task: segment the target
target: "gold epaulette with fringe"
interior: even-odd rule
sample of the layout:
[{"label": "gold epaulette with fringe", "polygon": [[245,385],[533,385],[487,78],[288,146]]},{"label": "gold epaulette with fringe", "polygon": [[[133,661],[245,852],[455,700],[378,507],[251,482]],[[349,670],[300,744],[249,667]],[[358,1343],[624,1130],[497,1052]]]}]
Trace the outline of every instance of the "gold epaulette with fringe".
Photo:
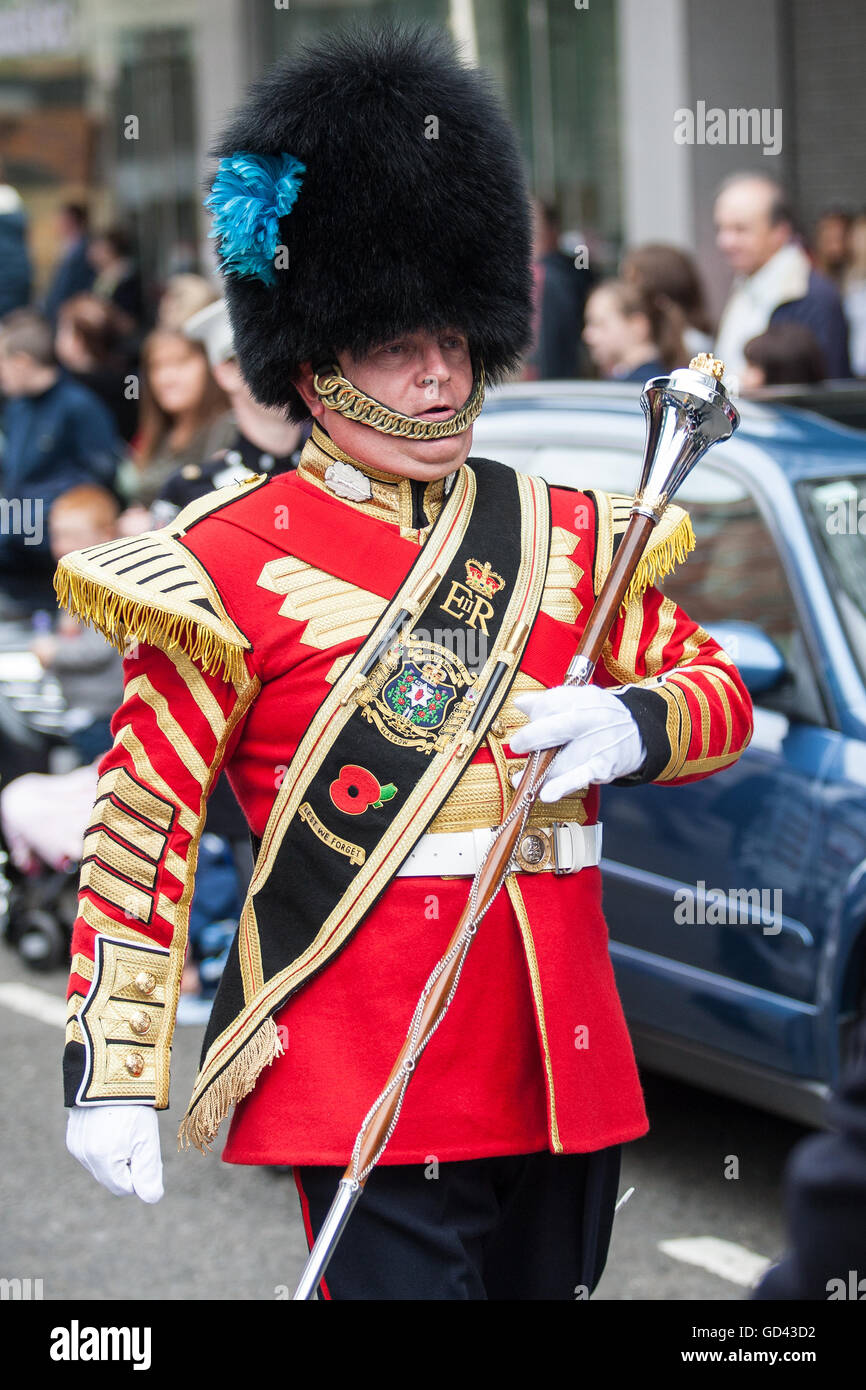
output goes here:
[{"label": "gold epaulette with fringe", "polygon": [[[646,589],[683,562],[695,547],[696,541],[688,512],[680,506],[668,503],[660,521],[651,534],[647,547],[636,569],[623,600],[624,607],[641,596]],[[616,550],[628,526],[634,500],[632,496],[604,492],[593,489],[591,493],[598,510],[598,528],[593,573],[594,593],[598,594],[610,567]]]},{"label": "gold epaulette with fringe", "polygon": [[[242,496],[236,483],[189,504],[168,527],[72,552],[60,560],[53,582],[60,604],[85,623],[97,628],[116,649],[127,655],[135,642],[146,642],[167,651],[182,650],[206,672],[214,672],[237,684],[246,678],[244,655],[252,645],[228,614],[214,582],[200,561],[178,539],[197,521]],[[256,475],[249,483],[267,482],[267,475]]]}]

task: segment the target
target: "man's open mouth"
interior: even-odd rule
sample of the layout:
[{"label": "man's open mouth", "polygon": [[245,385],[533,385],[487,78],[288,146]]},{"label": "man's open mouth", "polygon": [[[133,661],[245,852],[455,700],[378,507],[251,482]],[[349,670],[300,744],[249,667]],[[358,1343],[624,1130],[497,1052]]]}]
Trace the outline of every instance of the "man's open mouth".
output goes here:
[{"label": "man's open mouth", "polygon": [[419,412],[416,418],[423,419],[446,419],[451,417],[456,414],[454,407],[447,405],[441,404],[432,407],[428,407],[425,411]]}]

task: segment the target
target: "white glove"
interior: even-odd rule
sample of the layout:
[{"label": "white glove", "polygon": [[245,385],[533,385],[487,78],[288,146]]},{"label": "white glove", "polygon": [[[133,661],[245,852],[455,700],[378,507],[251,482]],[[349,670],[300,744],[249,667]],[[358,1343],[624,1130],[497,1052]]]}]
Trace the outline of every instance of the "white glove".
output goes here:
[{"label": "white glove", "polygon": [[545,802],[554,801],[595,783],[607,783],[639,770],[647,755],[639,728],[627,706],[611,692],[599,686],[561,686],[515,697],[514,703],[531,721],[516,731],[509,741],[511,750],[518,755],[564,745],[554,761],[540,792],[540,799]]},{"label": "white glove", "polygon": [[162,1166],[157,1113],[153,1106],[144,1104],[75,1106],[70,1109],[66,1138],[67,1149],[99,1182],[115,1195],[136,1195],[147,1203],[156,1203],[163,1195]]}]

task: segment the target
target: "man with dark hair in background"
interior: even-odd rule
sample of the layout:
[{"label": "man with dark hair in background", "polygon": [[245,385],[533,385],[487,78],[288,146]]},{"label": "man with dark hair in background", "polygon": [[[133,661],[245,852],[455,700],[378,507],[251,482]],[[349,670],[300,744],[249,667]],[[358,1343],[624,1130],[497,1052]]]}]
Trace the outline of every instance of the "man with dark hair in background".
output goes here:
[{"label": "man with dark hair in background", "polygon": [[554,205],[535,200],[533,204],[534,299],[533,344],[523,375],[527,379],[570,379],[585,374],[580,368],[589,364],[582,362],[581,336],[586,298],[595,280],[588,268],[577,270],[572,262],[559,248],[560,220]]},{"label": "man with dark hair in background", "polygon": [[745,367],[744,346],[749,340],[782,323],[799,323],[812,330],[822,350],[829,379],[851,377],[848,349],[848,329],[838,290],[825,276],[815,269],[795,232],[795,218],[783,187],[774,180],[762,174],[739,174],[724,182],[717,196],[714,213],[718,246],[737,276],[719,325],[715,351],[726,362],[729,373],[739,375]]}]

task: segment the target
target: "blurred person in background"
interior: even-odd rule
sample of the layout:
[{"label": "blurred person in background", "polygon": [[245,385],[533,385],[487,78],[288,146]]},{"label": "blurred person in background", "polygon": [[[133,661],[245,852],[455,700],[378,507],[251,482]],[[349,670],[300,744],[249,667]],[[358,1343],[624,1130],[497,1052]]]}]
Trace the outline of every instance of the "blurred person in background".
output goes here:
[{"label": "blurred person in background", "polygon": [[62,305],[58,314],[55,348],[57,358],[68,374],[98,395],[111,412],[121,439],[129,444],[137,430],[139,409],[137,391],[131,391],[129,378],[138,365],[131,354],[125,319],[112,304],[93,293],[74,295]]},{"label": "blurred person in background", "polygon": [[848,329],[838,289],[824,274],[815,270],[795,234],[793,213],[782,185],[767,176],[755,174],[734,175],[723,184],[716,200],[714,213],[718,246],[737,276],[719,325],[714,352],[725,362],[728,373],[740,377],[745,366],[744,344],[770,327],[795,321],[811,329],[823,350],[828,378],[848,378],[851,374],[848,353]]},{"label": "blurred person in background", "polygon": [[814,265],[822,274],[840,286],[844,278],[848,257],[848,238],[852,219],[849,213],[840,209],[827,209],[819,218],[815,227],[811,249]]},{"label": "blurred person in background", "polygon": [[[120,704],[123,692],[122,657],[100,633],[65,613],[60,613],[55,632],[36,635],[30,645],[43,668],[56,675],[67,709],[65,733],[83,762],[92,762],[111,747],[110,719]],[[50,550],[55,563],[71,551],[108,542],[116,538],[119,507],[116,497],[106,489],[90,484],[83,484],[61,494],[51,505],[48,520]]]},{"label": "blurred person in background", "polygon": [[824,360],[820,345],[811,330],[800,324],[790,323],[779,325],[750,340],[745,347],[746,366],[742,372],[740,384],[743,390],[792,384],[818,384],[825,379]]},{"label": "blurred person in background", "polygon": [[649,243],[629,250],[622,259],[620,270],[621,279],[647,293],[658,297],[674,313],[678,310],[682,316],[682,338],[686,361],[701,352],[709,352],[712,346],[711,323],[706,309],[703,286],[694,258],[674,246],[660,243]]},{"label": "blurred person in background", "polygon": [[28,305],[31,291],[32,271],[27,242],[27,217],[22,200],[16,189],[5,181],[5,168],[0,160],[0,318],[14,309]]},{"label": "blurred person in background", "polygon": [[96,274],[92,288],[93,294],[113,305],[125,325],[125,332],[131,335],[140,328],[143,320],[143,303],[141,278],[132,256],[132,243],[129,235],[122,227],[111,227],[93,236],[88,247],[88,259]]},{"label": "blurred person in background", "polygon": [[184,507],[199,497],[251,475],[265,473],[274,475],[289,471],[297,466],[302,446],[310,432],[309,427],[293,422],[282,408],[266,408],[255,401],[241,374],[237,360],[225,301],[221,299],[194,315],[184,325],[185,336],[204,345],[213,377],[228,399],[236,427],[235,435],[230,445],[200,463],[186,463],[169,477],[151,510],[153,524],[166,525]]},{"label": "blurred person in background", "polygon": [[572,379],[580,374],[580,350],[585,302],[590,284],[589,269],[578,270],[571,259],[559,249],[560,223],[558,213],[552,204],[533,200],[533,257],[534,301],[533,344],[522,373],[523,379]]},{"label": "blurred person in background", "polygon": [[851,222],[848,240],[848,261],[843,283],[844,306],[849,325],[849,346],[852,368],[857,377],[866,377],[866,213],[860,213]]},{"label": "blurred person in background", "polygon": [[603,376],[609,379],[644,384],[649,378],[662,374],[683,363],[685,350],[682,341],[682,314],[662,297],[645,292],[636,285],[613,279],[601,283],[587,299],[583,336],[593,360]]},{"label": "blurred person in background", "polygon": [[160,296],[157,309],[156,327],[180,331],[187,320],[202,309],[219,298],[219,292],[209,280],[199,274],[182,272],[169,277]]},{"label": "blurred person in background", "polygon": [[84,205],[76,203],[65,203],[57,212],[55,220],[56,235],[60,248],[58,260],[49,286],[42,303],[42,310],[51,323],[55,323],[60,306],[73,295],[91,289],[95,276],[95,271],[88,258],[88,213]]},{"label": "blurred person in background", "polygon": [[203,345],[186,337],[182,330],[154,329],[142,344],[140,426],[132,444],[132,452],[124,461],[117,481],[126,500],[135,506],[135,515],[124,518],[123,531],[128,535],[133,524],[140,530],[150,525],[149,510],[171,475],[187,464],[199,465],[220,449],[230,447],[237,433],[227,397],[212,375]]},{"label": "blurred person in background", "polygon": [[[4,445],[0,483],[8,518],[21,520],[20,527],[7,526],[0,535],[0,587],[8,607],[13,586],[16,600],[26,606],[54,605],[51,581],[52,567],[45,518],[57,496],[80,483],[95,483],[108,488],[112,487],[122,447],[111,414],[98,396],[63,372],[54,357],[52,325],[35,310],[17,309],[0,322],[0,387],[7,398],[3,415]],[[27,535],[24,524],[28,519],[33,522]]]},{"label": "blurred person in background", "polygon": [[[82,859],[84,835],[96,792],[97,762],[111,746],[110,720],[123,698],[122,658],[100,633],[62,612],[53,633],[35,635],[30,646],[43,668],[56,676],[66,705],[65,734],[82,763],[74,771],[60,775],[30,772],[13,779],[0,792],[0,825],[14,864],[24,873],[35,872],[43,864],[59,869]],[[85,483],[59,495],[51,506],[48,522],[51,554],[55,562],[73,550],[110,541],[116,537],[118,500],[104,488]]]}]

